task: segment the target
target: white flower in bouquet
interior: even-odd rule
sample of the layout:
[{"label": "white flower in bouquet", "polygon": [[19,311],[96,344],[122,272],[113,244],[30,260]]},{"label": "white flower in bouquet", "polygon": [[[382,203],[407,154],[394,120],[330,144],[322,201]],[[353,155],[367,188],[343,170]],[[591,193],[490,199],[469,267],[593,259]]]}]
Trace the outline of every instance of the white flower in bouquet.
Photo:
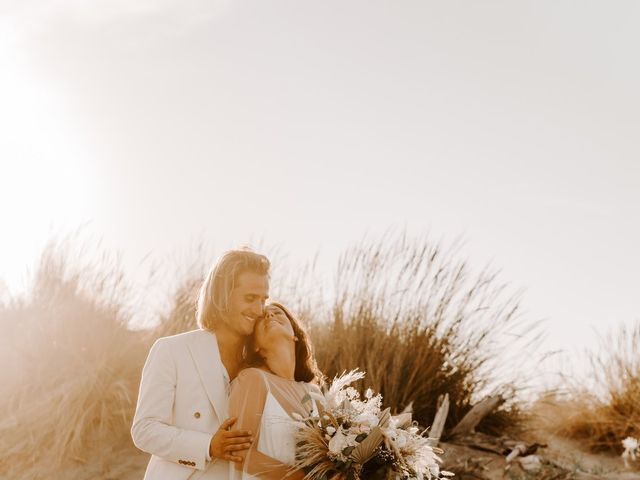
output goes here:
[{"label": "white flower in bouquet", "polygon": [[440,462],[440,458],[435,453],[432,448],[423,446],[405,457],[407,463],[411,468],[415,474],[415,477],[420,480],[435,478],[439,478],[441,474],[444,476],[451,476],[448,472],[440,470],[438,462]]},{"label": "white flower in bouquet", "polygon": [[357,434],[344,432],[341,425],[335,434],[329,442],[328,447],[332,457],[337,458],[343,461],[347,460],[343,452],[347,447],[355,447],[357,444],[356,440]]},{"label": "white flower in bouquet", "polygon": [[440,470],[439,463],[441,460],[436,453],[436,450],[441,453],[441,450],[432,448],[429,444],[429,439],[421,435],[419,430],[416,426],[412,424],[410,418],[398,416],[392,419],[388,428],[381,429],[390,448],[399,460],[407,478],[415,478],[420,480],[436,478],[440,478],[440,476],[453,476],[450,472]]},{"label": "white flower in bouquet", "polygon": [[355,416],[354,420],[358,425],[360,427],[368,428],[369,430],[374,427],[378,425],[379,419],[377,414],[370,412],[365,411]]},{"label": "white flower in bouquet", "polygon": [[[347,397],[347,386],[354,382],[355,382],[364,378],[364,372],[360,372],[356,370],[350,372],[334,379],[330,388],[325,394],[323,399],[328,409],[337,409],[344,401]],[[350,391],[356,391],[352,387]]]}]

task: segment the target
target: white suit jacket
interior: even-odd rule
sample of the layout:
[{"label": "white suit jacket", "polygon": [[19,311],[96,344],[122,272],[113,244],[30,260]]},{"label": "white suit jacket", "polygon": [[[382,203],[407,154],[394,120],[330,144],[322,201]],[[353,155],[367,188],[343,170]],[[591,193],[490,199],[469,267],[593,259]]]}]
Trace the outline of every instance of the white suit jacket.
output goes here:
[{"label": "white suit jacket", "polygon": [[158,339],[151,348],[143,370],[138,401],[131,431],[134,444],[140,449],[152,455],[145,474],[145,480],[228,480],[228,462],[218,459],[208,462],[207,458],[211,439],[221,423],[227,418],[228,399],[221,360],[215,334],[204,330],[195,330],[181,334]]}]

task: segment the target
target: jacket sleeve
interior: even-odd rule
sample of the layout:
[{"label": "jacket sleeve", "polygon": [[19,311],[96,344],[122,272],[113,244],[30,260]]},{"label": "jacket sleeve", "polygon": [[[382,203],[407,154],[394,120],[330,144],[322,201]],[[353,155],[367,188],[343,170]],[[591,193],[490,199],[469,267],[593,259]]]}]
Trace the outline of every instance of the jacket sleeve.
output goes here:
[{"label": "jacket sleeve", "polygon": [[202,470],[206,467],[210,442],[213,434],[180,428],[172,424],[177,376],[176,365],[171,353],[170,344],[160,338],[152,347],[143,369],[138,400],[131,431],[133,442],[139,449],[162,458],[185,466]]}]

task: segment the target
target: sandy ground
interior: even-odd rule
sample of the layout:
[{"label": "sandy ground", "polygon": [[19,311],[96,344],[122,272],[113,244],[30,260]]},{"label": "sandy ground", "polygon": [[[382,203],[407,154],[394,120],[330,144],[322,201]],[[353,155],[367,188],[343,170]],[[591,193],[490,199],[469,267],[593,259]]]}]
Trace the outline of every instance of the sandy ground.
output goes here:
[{"label": "sandy ground", "polygon": [[[535,480],[593,479],[614,480],[640,480],[640,461],[636,466],[636,471],[626,470],[620,457],[601,454],[596,455],[584,451],[574,442],[555,437],[546,439],[547,448],[539,449],[537,453],[542,461],[542,468],[537,471],[525,471],[517,461],[508,468],[504,457],[461,446],[444,443],[439,446],[445,450],[445,467],[453,469],[457,474],[455,478],[462,480]],[[99,478],[107,480],[141,480],[149,457],[144,452],[128,457],[126,461],[118,465],[111,465],[107,471],[97,468],[91,472],[84,470],[88,478]]]},{"label": "sandy ground", "polygon": [[[528,444],[535,442],[548,445],[535,452],[541,462],[541,469],[526,471],[517,460],[508,466],[504,456],[467,447],[441,442],[440,447],[446,452],[443,456],[444,467],[455,472],[458,480],[552,480],[575,479],[640,480],[640,461],[635,464],[632,469],[626,469],[622,460],[619,456],[611,454],[593,454],[580,447],[580,443],[557,436],[549,431],[549,426],[532,423],[526,433],[517,438]],[[102,464],[98,462],[81,466],[75,471],[70,471],[60,478],[120,480],[142,480],[149,456],[131,446],[106,457],[112,459]],[[122,462],[114,462],[113,458],[122,458]]]},{"label": "sandy ground", "polygon": [[631,468],[627,469],[621,457],[613,454],[594,454],[585,450],[578,442],[559,437],[546,429],[532,425],[528,432],[517,439],[530,444],[536,442],[547,446],[539,449],[535,454],[540,461],[540,468],[533,470],[526,470],[518,460],[508,465],[504,456],[467,447],[445,443],[439,445],[446,452],[443,456],[444,467],[455,472],[458,479],[463,480],[471,479],[494,480],[502,479],[519,480],[601,479],[614,480],[640,480],[640,462],[636,462]]}]

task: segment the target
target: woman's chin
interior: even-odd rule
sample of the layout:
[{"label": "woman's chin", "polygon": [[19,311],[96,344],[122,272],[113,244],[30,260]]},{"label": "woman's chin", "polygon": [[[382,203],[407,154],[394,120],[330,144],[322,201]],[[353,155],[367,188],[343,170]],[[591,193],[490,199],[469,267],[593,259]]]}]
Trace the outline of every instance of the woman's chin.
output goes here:
[{"label": "woman's chin", "polygon": [[270,331],[268,338],[265,339],[268,344],[270,349],[275,350],[282,348],[286,348],[290,344],[294,343],[290,336],[286,333],[277,331]]}]

